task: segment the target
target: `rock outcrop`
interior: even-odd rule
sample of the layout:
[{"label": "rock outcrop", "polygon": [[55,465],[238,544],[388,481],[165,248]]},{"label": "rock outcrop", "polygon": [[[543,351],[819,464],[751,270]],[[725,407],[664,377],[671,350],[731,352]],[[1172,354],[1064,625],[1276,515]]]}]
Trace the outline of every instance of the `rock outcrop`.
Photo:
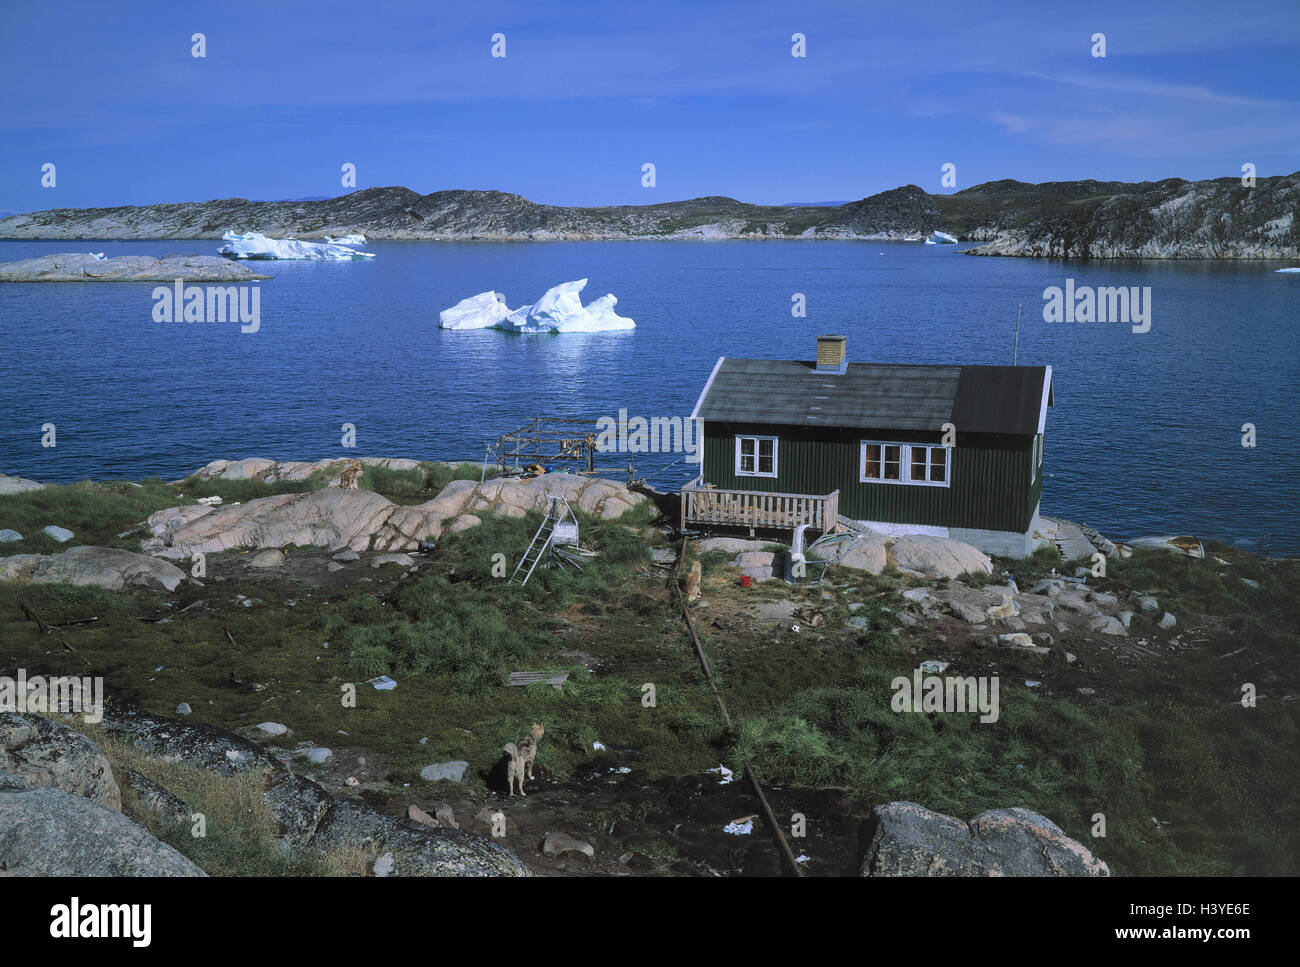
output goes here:
[{"label": "rock outcrop", "polygon": [[0,473],[0,496],[27,492],[42,489],[44,484],[23,478],[10,476]]},{"label": "rock outcrop", "polygon": [[121,793],[109,762],[101,750],[85,736],[62,724],[38,715],[13,712],[0,712],[0,771],[16,776],[33,787],[49,787],[96,802],[110,809],[121,811]]},{"label": "rock outcrop", "polygon": [[514,853],[494,841],[452,828],[430,827],[412,820],[378,813],[350,800],[337,798],[318,824],[310,839],[311,848],[322,851],[365,848],[379,854],[392,856],[393,862],[386,875],[408,876],[530,876],[528,869]]},{"label": "rock outcrop", "polygon": [[[267,784],[263,797],[277,822],[279,837],[285,849],[325,854],[341,850],[360,850],[393,856],[393,866],[384,868],[393,876],[529,876],[529,871],[519,857],[492,841],[452,828],[434,827],[377,812],[357,801],[335,797],[306,777],[296,775],[254,743],[224,729],[174,720],[147,712],[107,710],[101,728],[161,762],[180,762],[224,777],[250,772],[260,773]],[[187,821],[186,805],[160,785],[133,772],[125,778],[137,805],[158,816],[164,825]],[[4,760],[0,758],[0,869],[5,855]],[[124,875],[115,858],[105,866],[91,866],[100,876]],[[52,829],[69,812],[52,809],[46,826]],[[76,772],[66,771],[68,786],[80,781],[88,767]],[[17,788],[30,789],[35,785],[20,776],[10,776]],[[90,749],[77,745],[78,754],[90,762],[93,744],[85,740]],[[18,716],[22,720],[15,728],[30,728],[26,721],[40,716]],[[106,820],[92,817],[92,828],[102,828]],[[73,834],[55,831],[52,843]],[[58,749],[55,741],[44,741],[43,747]],[[80,851],[73,851],[78,862],[87,862]],[[51,733],[69,742],[56,727]],[[79,872],[70,866],[64,872]]]},{"label": "rock outcrop", "polygon": [[122,876],[205,876],[200,868],[121,813],[88,799],[48,786],[36,786],[8,772],[0,771],[0,875],[21,876],[80,876],[99,877]]},{"label": "rock outcrop", "polygon": [[988,556],[971,545],[950,538],[920,535],[894,537],[866,531],[843,540],[829,541],[809,548],[809,559],[828,560],[841,566],[879,575],[889,564],[908,574],[925,577],[954,578],[966,572],[992,573],[992,562]]},{"label": "rock outcrop", "polygon": [[0,282],[148,282],[171,283],[179,279],[185,282],[244,282],[269,279],[267,275],[256,274],[247,267],[217,256],[175,255],[158,258],[141,255],[120,256],[106,259],[83,253],[64,253],[0,264]]},{"label": "rock outcrop", "polygon": [[1107,865],[1045,817],[1024,808],[993,809],[980,814],[968,823],[933,811],[912,802],[893,802],[874,808],[866,830],[870,841],[860,869],[863,876],[983,877],[988,876],[1110,876]]},{"label": "rock outcrop", "polygon": [[[191,475],[191,479],[256,480],[269,483],[285,481],[294,482],[306,480],[318,471],[339,474],[351,458],[324,459],[317,461],[277,461],[264,458],[249,458],[233,461],[221,459],[212,461]],[[398,471],[414,470],[420,468],[420,462],[413,459],[360,457],[359,461],[365,468],[376,467]]]},{"label": "rock outcrop", "polygon": [[111,548],[79,546],[56,554],[24,554],[0,558],[0,581],[13,581],[23,583],[59,583],[77,585],[91,585],[114,590],[137,588],[175,590],[186,575],[173,565],[145,554]]},{"label": "rock outcrop", "polygon": [[244,504],[218,507],[194,505],[165,509],[150,516],[146,525],[152,536],[141,544],[144,552],[174,559],[238,548],[276,548],[284,546],[324,546],[332,550],[408,551],[447,532],[475,525],[483,514],[522,518],[529,510],[543,510],[550,495],[562,495],[576,508],[602,519],[614,519],[648,498],[612,481],[571,474],[546,474],[528,479],[499,478],[480,483],[470,480],[452,480],[435,498],[418,505],[398,505],[371,491],[334,488],[255,499]]}]

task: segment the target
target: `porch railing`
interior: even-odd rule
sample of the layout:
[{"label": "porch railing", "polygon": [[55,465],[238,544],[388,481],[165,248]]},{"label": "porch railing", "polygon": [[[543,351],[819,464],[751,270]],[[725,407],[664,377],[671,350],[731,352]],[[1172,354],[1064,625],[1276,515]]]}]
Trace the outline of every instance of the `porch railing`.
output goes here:
[{"label": "porch railing", "polygon": [[699,478],[681,488],[681,527],[685,529],[689,525],[727,526],[792,530],[801,523],[824,533],[829,533],[838,529],[838,489],[826,495],[816,495],[734,490],[705,486]]}]

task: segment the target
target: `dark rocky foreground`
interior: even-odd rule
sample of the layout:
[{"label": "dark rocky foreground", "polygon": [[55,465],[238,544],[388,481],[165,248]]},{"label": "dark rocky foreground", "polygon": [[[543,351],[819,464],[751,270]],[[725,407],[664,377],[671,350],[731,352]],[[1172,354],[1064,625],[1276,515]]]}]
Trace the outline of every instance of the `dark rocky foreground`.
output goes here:
[{"label": "dark rocky foreground", "polygon": [[[120,788],[106,755],[88,737],[40,715],[0,712],[0,875],[203,876],[205,872],[123,812]],[[314,782],[295,775],[253,743],[225,730],[134,712],[108,712],[102,724],[108,735],[161,762],[179,762],[225,777],[254,772],[265,784],[264,798],[279,827],[280,842],[287,851],[308,851],[323,855],[338,851],[360,854],[376,875],[459,876],[519,876],[530,872],[511,851],[491,840],[454,829],[443,829],[385,815],[362,804],[333,796]],[[133,790],[140,809],[153,812],[164,825],[188,823],[186,806],[161,785],[130,771],[121,779]]]},{"label": "dark rocky foreground", "polygon": [[1300,258],[1300,177],[1300,173],[1261,179],[1249,189],[1232,177],[1197,182],[1175,179],[1138,183],[1084,181],[1031,184],[1008,180],[986,183],[948,195],[933,195],[912,184],[838,206],[761,206],[718,196],[640,206],[562,207],[535,203],[518,195],[494,191],[445,190],[424,195],[403,187],[370,188],[322,201],[253,202],[243,199],[96,209],[61,209],[16,215],[0,220],[0,239],[146,239],[219,237],[226,230],[257,231],[273,236],[316,237],[361,232],[372,238],[446,240],[477,239],[564,240],[656,238],[774,238],[919,240],[938,229],[981,244],[972,254],[1044,257],[1151,258]]}]

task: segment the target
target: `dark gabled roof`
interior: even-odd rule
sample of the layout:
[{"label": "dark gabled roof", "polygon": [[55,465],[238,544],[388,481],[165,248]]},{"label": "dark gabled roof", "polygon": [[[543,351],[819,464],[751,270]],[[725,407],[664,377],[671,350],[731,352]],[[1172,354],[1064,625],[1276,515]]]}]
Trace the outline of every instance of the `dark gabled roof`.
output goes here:
[{"label": "dark gabled roof", "polygon": [[937,431],[949,421],[961,432],[1033,435],[1041,429],[1045,405],[1051,405],[1051,367],[926,365],[849,363],[843,374],[817,372],[812,362],[720,358],[692,414],[706,421],[823,427]]}]

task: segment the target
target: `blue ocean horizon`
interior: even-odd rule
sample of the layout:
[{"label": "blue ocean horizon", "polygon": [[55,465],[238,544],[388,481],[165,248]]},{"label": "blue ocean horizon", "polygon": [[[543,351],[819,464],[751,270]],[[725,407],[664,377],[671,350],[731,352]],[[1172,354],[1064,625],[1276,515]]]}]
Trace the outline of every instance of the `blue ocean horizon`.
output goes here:
[{"label": "blue ocean horizon", "polygon": [[[1078,261],[966,257],[962,247],[874,241],[633,241],[608,242],[371,242],[372,262],[249,262],[275,278],[260,284],[260,328],[251,334],[230,323],[157,323],[152,318],[154,283],[1,284],[0,471],[46,481],[183,476],[214,459],[253,457],[301,460],[350,455],[480,460],[487,442],[538,417],[688,416],[718,356],[811,359],[817,334],[844,333],[851,362],[1010,364],[1020,304],[1019,364],[1053,366],[1055,407],[1048,412],[1043,513],[1089,523],[1113,538],[1184,532],[1278,554],[1300,553],[1299,364],[1294,352],[1297,280],[1267,261]],[[589,277],[584,303],[611,291],[636,331],[524,336],[494,331],[451,332],[438,329],[438,311],[486,289],[502,292],[512,307],[536,301],[550,286]],[[1051,323],[1043,321],[1044,289],[1072,285],[1151,287],[1151,329],[1139,334],[1123,323]],[[0,241],[0,261],[75,250],[119,254],[215,254],[219,239],[193,241]],[[695,468],[653,453],[636,457],[637,472],[664,489],[690,479]],[[344,423],[356,426],[356,450],[341,447]],[[41,447],[45,423],[57,426],[57,447]],[[1243,425],[1255,426],[1257,446],[1242,447]],[[790,313],[796,293],[806,300],[806,317]]]}]

